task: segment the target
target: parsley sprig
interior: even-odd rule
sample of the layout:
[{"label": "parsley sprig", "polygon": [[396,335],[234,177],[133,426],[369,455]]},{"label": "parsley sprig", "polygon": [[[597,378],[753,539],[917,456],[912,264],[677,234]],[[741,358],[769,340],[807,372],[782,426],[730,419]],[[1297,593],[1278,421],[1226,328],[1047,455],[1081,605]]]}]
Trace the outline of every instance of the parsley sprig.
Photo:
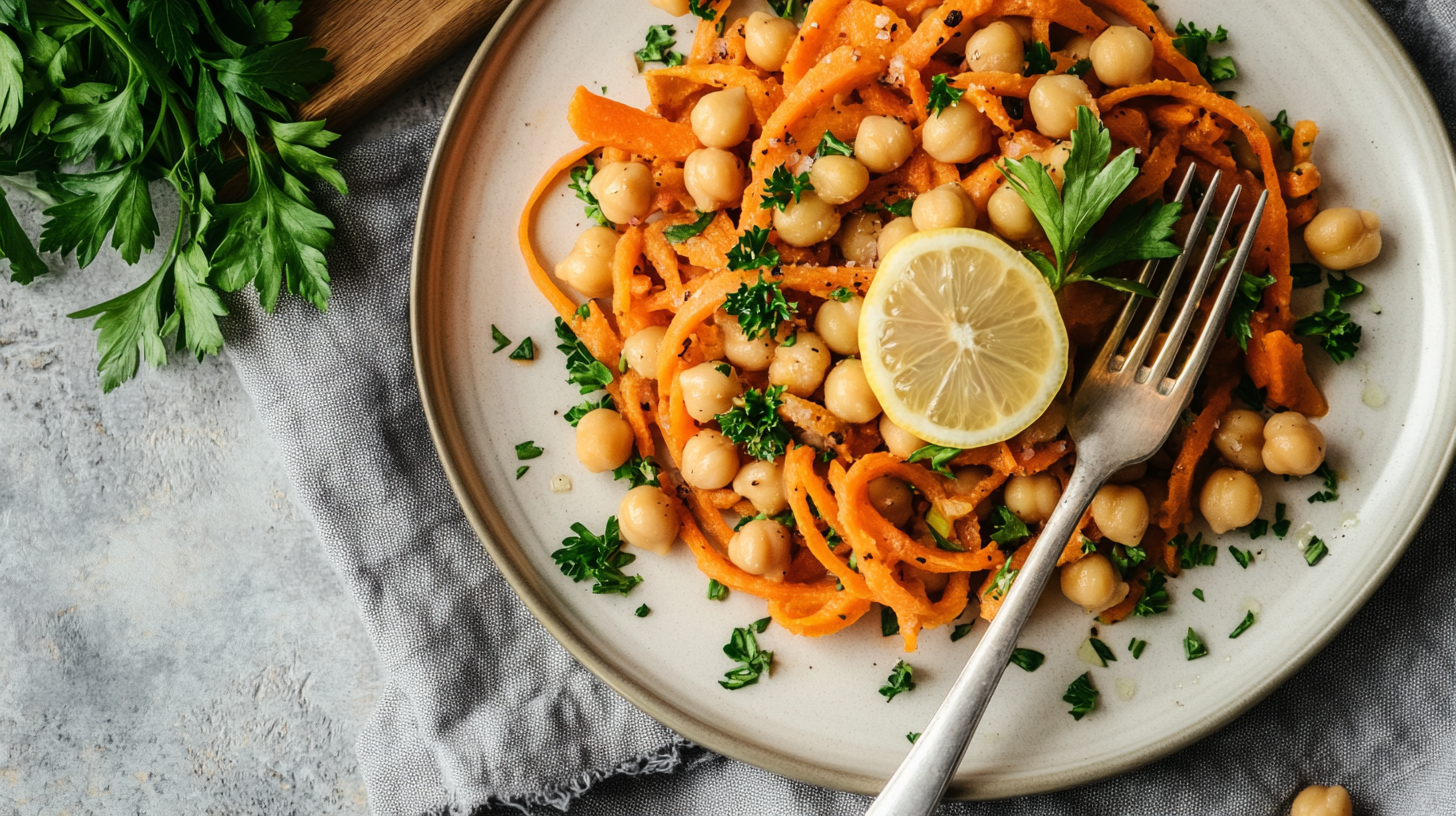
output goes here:
[{"label": "parsley sprig", "polygon": [[1073,706],[1069,712],[1075,720],[1079,720],[1096,708],[1099,693],[1092,685],[1089,671],[1075,679],[1069,686],[1063,696],[1063,701]]},{"label": "parsley sprig", "polygon": [[566,365],[568,373],[568,383],[580,386],[580,393],[587,394],[606,388],[613,380],[612,370],[596,359],[571,329],[561,318],[557,317],[555,321],[555,331],[561,342],[556,347],[567,356]]},{"label": "parsley sprig", "polygon": [[614,480],[628,480],[633,488],[646,485],[656,487],[660,486],[658,475],[661,469],[655,460],[634,451],[629,461],[614,470],[613,475]]},{"label": "parsley sprig", "polygon": [[624,574],[621,568],[633,562],[637,556],[622,551],[618,522],[615,517],[610,517],[601,536],[594,535],[585,525],[578,522],[570,527],[577,535],[563,539],[563,548],[553,552],[552,557],[564,574],[575,582],[593,580],[592,593],[597,594],[619,594],[626,596],[643,580],[641,576]]},{"label": "parsley sprig", "polygon": [[717,13],[711,6],[711,0],[689,0],[689,12],[693,15],[710,23],[714,20]]},{"label": "parsley sprig", "polygon": [[879,688],[879,693],[886,698],[887,704],[900,694],[915,690],[916,685],[913,679],[913,666],[900,659],[887,679],[886,684]]},{"label": "parsley sprig", "polygon": [[764,182],[764,195],[760,202],[760,208],[785,210],[791,200],[796,203],[800,201],[803,193],[814,189],[807,172],[801,173],[796,176],[783,165],[778,165]]},{"label": "parsley sprig", "polygon": [[1192,62],[1204,78],[1211,83],[1218,83],[1234,79],[1239,75],[1232,57],[1212,57],[1209,48],[1212,44],[1223,43],[1227,40],[1228,32],[1222,26],[1218,26],[1215,31],[1200,29],[1192,22],[1184,23],[1181,19],[1175,27],[1174,47]]},{"label": "parsley sprig", "polygon": [[768,242],[769,230],[763,227],[754,227],[739,238],[738,242],[726,254],[729,270],[747,270],[765,267],[776,267],[781,263],[781,257],[776,247]]},{"label": "parsley sprig", "polygon": [[777,283],[766,280],[761,273],[754,284],[743,283],[736,291],[728,294],[724,302],[724,311],[736,319],[746,339],[753,340],[765,334],[772,334],[777,331],[779,324],[792,318],[795,310],[786,299]]},{"label": "parsley sprig", "polygon": [[1183,210],[1180,203],[1159,204],[1135,203],[1124,209],[1099,237],[1090,233],[1112,203],[1132,182],[1139,172],[1134,165],[1134,151],[1124,151],[1109,163],[1112,137],[1088,107],[1078,107],[1078,127],[1073,131],[1071,152],[1064,169],[1064,183],[1060,195],[1045,166],[1032,157],[1006,161],[1002,173],[1032,211],[1043,228],[1054,253],[1055,261],[1032,249],[1022,253],[1038,268],[1054,291],[1076,281],[1093,281],[1118,290],[1151,296],[1151,292],[1135,281],[1102,276],[1098,273],[1124,261],[1172,257],[1180,254],[1180,247],[1168,240],[1173,234],[1173,225]]},{"label": "parsley sprig", "polygon": [[1187,660],[1191,661],[1208,656],[1209,652],[1208,647],[1202,637],[1195,632],[1196,631],[1189,626],[1183,642]]},{"label": "parsley sprig", "polygon": [[697,218],[692,222],[677,225],[666,228],[663,232],[664,237],[670,244],[680,244],[702,233],[712,222],[717,214],[713,211],[697,213]]},{"label": "parsley sprig", "polygon": [[791,437],[778,412],[786,387],[781,385],[769,387],[761,391],[757,389],[747,389],[742,396],[742,403],[717,417],[722,432],[729,440],[742,447],[748,455],[760,460],[771,461],[784,454]]},{"label": "parsley sprig", "polygon": [[1227,335],[1235,340],[1243,350],[1247,350],[1247,342],[1252,336],[1250,321],[1261,302],[1263,290],[1275,283],[1273,275],[1255,276],[1246,271],[1241,273],[1241,281],[1231,304],[1225,328]]},{"label": "parsley sprig", "polygon": [[758,683],[759,679],[770,671],[774,656],[773,652],[761,650],[756,639],[755,632],[762,633],[769,623],[770,618],[764,618],[750,624],[746,627],[735,628],[729,642],[723,648],[724,654],[741,665],[725,673],[725,680],[720,680],[719,683],[724,689],[735,690]]},{"label": "parsley sprig", "polygon": [[673,25],[650,25],[646,34],[644,48],[634,52],[640,72],[644,64],[656,62],[671,67],[681,65],[684,61],[684,56],[671,50],[675,43],[675,29]]},{"label": "parsley sprig", "polygon": [[854,147],[852,143],[845,142],[839,139],[830,131],[826,131],[820,141],[813,154],[816,159],[831,155],[844,156],[852,156],[854,152]]},{"label": "parsley sprig", "polygon": [[1134,607],[1132,615],[1141,617],[1165,613],[1170,606],[1170,597],[1166,587],[1166,576],[1160,571],[1153,570],[1145,580],[1145,591]]},{"label": "parsley sprig", "polygon": [[1039,41],[1034,41],[1027,46],[1025,54],[1027,64],[1022,73],[1026,77],[1049,73],[1056,68],[1056,62],[1046,44]]},{"label": "parsley sprig", "polygon": [[1023,648],[1015,648],[1009,659],[1009,663],[1016,665],[1028,672],[1034,672],[1045,662],[1045,655],[1039,651]]},{"label": "parsley sprig", "polygon": [[597,173],[597,169],[594,163],[588,161],[584,166],[574,167],[570,172],[569,188],[576,192],[576,197],[584,202],[586,216],[601,226],[612,227],[612,223],[605,217],[595,196],[591,193],[589,185]]},{"label": "parsley sprig", "polygon": [[906,462],[911,463],[928,461],[933,471],[950,478],[954,478],[954,474],[948,467],[951,460],[961,453],[963,449],[932,444],[928,444],[914,451]]},{"label": "parsley sprig", "polygon": [[1364,285],[1349,276],[1330,271],[1327,277],[1328,284],[1323,294],[1323,309],[1297,320],[1294,327],[1295,334],[1315,337],[1334,362],[1341,363],[1351,358],[1357,352],[1362,332],[1361,326],[1353,322],[1350,314],[1341,308],[1343,301],[1360,295],[1365,289]]},{"label": "parsley sprig", "polygon": [[947,74],[943,73],[933,76],[928,94],[927,113],[931,116],[935,116],[945,109],[957,105],[966,91],[949,85]]},{"label": "parsley sprig", "polygon": [[1030,537],[1030,532],[1024,522],[1005,505],[998,505],[993,509],[988,521],[990,532],[990,539],[1005,548],[1016,546]]}]

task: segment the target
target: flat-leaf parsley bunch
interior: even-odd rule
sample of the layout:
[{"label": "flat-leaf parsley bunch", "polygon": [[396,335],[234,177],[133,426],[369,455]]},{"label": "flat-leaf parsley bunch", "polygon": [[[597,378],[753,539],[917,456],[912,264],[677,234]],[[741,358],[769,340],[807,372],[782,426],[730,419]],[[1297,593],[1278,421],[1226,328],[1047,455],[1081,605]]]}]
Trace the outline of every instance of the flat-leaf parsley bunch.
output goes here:
[{"label": "flat-leaf parsley bunch", "polygon": [[[321,121],[295,122],[288,106],[307,98],[305,87],[333,75],[323,51],[290,34],[301,0],[67,0],[0,0],[0,175],[13,177],[47,204],[39,249],[74,255],[82,268],[93,262],[106,240],[130,264],[152,249],[160,232],[148,182],[165,179],[180,198],[179,220],[151,277],[128,293],[70,315],[96,318],[102,387],[108,391],[135,375],[142,357],[153,367],[166,364],[165,338],[175,334],[177,350],[186,348],[200,358],[224,345],[217,317],[227,313],[219,294],[254,285],[264,308],[272,312],[284,288],[323,310],[331,291],[323,252],[332,244],[332,221],[318,211],[307,190],[308,182],[321,179],[344,194],[346,187],[332,160],[319,152],[337,138]],[[11,261],[10,279],[25,285],[48,270],[0,194],[0,253]],[[241,201],[219,203],[216,190],[244,168],[248,185]]]}]

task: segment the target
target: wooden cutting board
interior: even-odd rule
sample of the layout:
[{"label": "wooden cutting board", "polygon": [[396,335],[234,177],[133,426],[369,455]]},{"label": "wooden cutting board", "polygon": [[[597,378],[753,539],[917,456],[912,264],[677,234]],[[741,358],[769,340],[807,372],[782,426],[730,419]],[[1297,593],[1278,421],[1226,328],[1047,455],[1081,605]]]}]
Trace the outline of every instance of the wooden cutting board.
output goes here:
[{"label": "wooden cutting board", "polygon": [[387,97],[465,45],[480,42],[508,0],[307,0],[294,21],[295,33],[309,38],[312,45],[327,49],[327,59],[335,66],[335,77],[318,87],[298,111],[298,120],[326,119],[329,130],[344,131]]}]

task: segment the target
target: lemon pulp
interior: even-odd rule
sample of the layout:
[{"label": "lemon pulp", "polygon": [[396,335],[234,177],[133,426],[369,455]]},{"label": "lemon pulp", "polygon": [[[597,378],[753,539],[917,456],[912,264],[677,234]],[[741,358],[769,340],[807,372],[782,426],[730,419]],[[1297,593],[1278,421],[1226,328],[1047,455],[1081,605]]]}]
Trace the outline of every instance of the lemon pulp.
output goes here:
[{"label": "lemon pulp", "polygon": [[865,299],[859,331],[864,368],[870,386],[891,421],[929,443],[960,448],[978,447],[1008,439],[1026,428],[1043,413],[1062,385],[1067,369],[1067,336],[1053,294],[1037,270],[1018,252],[990,233],[969,229],[942,229],[913,234],[896,245],[881,262]]}]

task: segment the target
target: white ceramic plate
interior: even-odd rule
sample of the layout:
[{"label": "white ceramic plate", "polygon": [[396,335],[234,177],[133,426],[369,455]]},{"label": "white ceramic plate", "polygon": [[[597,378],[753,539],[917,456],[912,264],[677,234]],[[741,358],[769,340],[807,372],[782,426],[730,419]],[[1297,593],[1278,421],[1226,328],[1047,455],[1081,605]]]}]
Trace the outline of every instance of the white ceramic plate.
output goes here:
[{"label": "white ceramic plate", "polygon": [[[624,491],[622,485],[585,472],[575,460],[572,429],[556,415],[583,399],[566,381],[552,331],[552,312],[530,283],[514,239],[522,203],[549,163],[578,144],[564,121],[567,100],[578,84],[638,106],[647,99],[632,56],[649,24],[676,22],[685,51],[695,19],[671,20],[643,0],[618,0],[606,15],[599,0],[516,0],[483,46],[449,109],[422,199],[413,270],[414,342],[421,390],[445,467],[479,535],[535,615],[590,669],[657,719],[703,745],[781,774],[848,791],[874,792],[909,749],[905,734],[922,730],[977,638],[951,643],[946,628],[925,633],[911,661],[919,688],[888,703],[876,691],[901,655],[899,638],[882,638],[876,614],[832,638],[796,638],[772,627],[759,640],[777,655],[772,678],[745,690],[726,692],[716,682],[733,664],[720,652],[732,629],[765,615],[763,603],[742,593],[718,603],[705,599],[706,581],[683,548],[663,560],[646,554],[633,566],[647,579],[629,598],[596,596],[561,575],[549,556],[577,520],[599,532]],[[1052,590],[1021,642],[1048,655],[1035,674],[1010,668],[952,786],[955,797],[992,798],[1046,791],[1106,777],[1167,754],[1223,725],[1273,689],[1324,645],[1379,585],[1415,531],[1446,471],[1456,419],[1453,385],[1453,165],[1444,129],[1426,90],[1383,21],[1359,0],[1162,0],[1162,18],[1231,26],[1240,102],[1319,121],[1316,160],[1325,173],[1322,202],[1372,208],[1382,216],[1385,245],[1378,262],[1355,273],[1370,289],[1352,308],[1365,333],[1360,355],[1338,368],[1311,345],[1312,371],[1334,407],[1320,424],[1329,440],[1329,461],[1342,475],[1339,503],[1308,504],[1314,480],[1286,483],[1266,477],[1266,509],[1286,501],[1295,524],[1327,540],[1332,554],[1312,569],[1292,540],[1225,538],[1217,567],[1192,569],[1171,582],[1172,611],[1103,628],[1119,662],[1091,672],[1102,698],[1095,714],[1074,722],[1061,698],[1069,681],[1089,668],[1074,656],[1090,621]],[[581,205],[563,185],[543,204],[537,241],[549,260],[560,259],[584,224]],[[524,367],[491,352],[491,323],[513,338],[534,337],[540,359]],[[1189,663],[1180,644],[1190,625],[1209,642],[1210,657]],[[526,439],[546,449],[519,481],[514,446]],[[1241,570],[1226,549],[1230,543],[1261,551],[1257,562]],[[1260,609],[1258,623],[1237,641],[1226,637],[1251,606]],[[575,490],[555,495],[547,486],[553,474],[569,474]],[[1136,662],[1125,647],[1134,636],[1152,644]],[[641,620],[632,611],[644,602],[654,611]]]}]

